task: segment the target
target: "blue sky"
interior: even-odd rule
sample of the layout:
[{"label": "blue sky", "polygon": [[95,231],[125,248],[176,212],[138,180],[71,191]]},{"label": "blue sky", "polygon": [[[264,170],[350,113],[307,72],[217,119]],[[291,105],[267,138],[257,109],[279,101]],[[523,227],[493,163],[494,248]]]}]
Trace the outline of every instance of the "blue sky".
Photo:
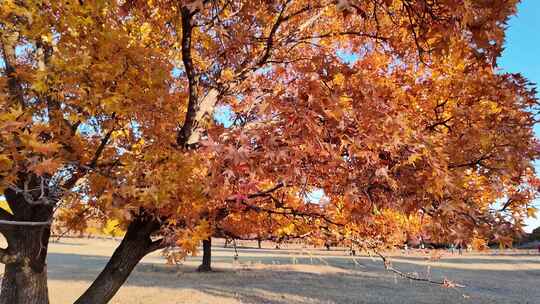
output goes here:
[{"label": "blue sky", "polygon": [[[502,56],[498,62],[500,68],[506,72],[520,73],[536,84],[540,83],[540,59],[537,57],[540,56],[540,0],[523,0],[518,7],[518,13],[510,20],[506,34],[505,50]],[[540,225],[540,219],[527,219],[528,228],[525,230],[530,231]],[[536,136],[540,138],[540,125],[535,127]],[[540,173],[540,163],[537,163],[536,168],[538,173]],[[536,201],[535,206],[540,209],[540,201]]]}]

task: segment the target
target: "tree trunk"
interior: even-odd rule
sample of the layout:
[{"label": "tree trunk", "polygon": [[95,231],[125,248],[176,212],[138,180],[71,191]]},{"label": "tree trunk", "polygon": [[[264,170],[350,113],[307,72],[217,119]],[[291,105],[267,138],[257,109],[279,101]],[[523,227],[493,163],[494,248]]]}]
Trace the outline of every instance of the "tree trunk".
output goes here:
[{"label": "tree trunk", "polygon": [[258,245],[258,249],[261,249],[262,248],[261,243],[262,242],[261,239],[257,239]]},{"label": "tree trunk", "polygon": [[[5,269],[0,294],[0,304],[48,304],[47,273],[46,261],[50,231],[50,225],[36,226],[8,226],[1,226],[1,231],[7,240],[8,246],[5,250],[5,254],[13,258],[6,261]],[[15,215],[8,220],[27,221],[45,221],[49,220],[52,214],[52,207],[43,205],[30,206],[26,202],[23,197],[9,190],[4,193],[6,198]]]},{"label": "tree trunk", "polygon": [[159,223],[151,219],[140,217],[130,223],[127,232],[118,248],[115,251],[106,266],[92,284],[77,300],[74,304],[104,304],[109,302],[127,279],[135,267],[144,256],[149,253],[160,248],[159,241],[152,242],[150,236],[159,229]]},{"label": "tree trunk", "polygon": [[7,252],[12,255],[17,256],[17,260],[11,263],[6,264],[0,295],[0,304],[45,304],[49,303],[48,298],[46,260],[48,241],[50,234],[50,227],[43,228],[14,228],[8,239],[9,246]]},{"label": "tree trunk", "polygon": [[23,266],[12,264],[8,264],[5,268],[4,277],[2,281],[2,288],[0,300],[0,304],[48,304],[49,302],[48,296],[47,279],[46,267],[44,267],[42,271],[38,272],[33,269],[29,266]]},{"label": "tree trunk", "polygon": [[211,266],[211,238],[210,236],[207,240],[203,240],[203,255],[202,264],[198,267],[198,271],[201,272],[207,272],[212,271]]}]

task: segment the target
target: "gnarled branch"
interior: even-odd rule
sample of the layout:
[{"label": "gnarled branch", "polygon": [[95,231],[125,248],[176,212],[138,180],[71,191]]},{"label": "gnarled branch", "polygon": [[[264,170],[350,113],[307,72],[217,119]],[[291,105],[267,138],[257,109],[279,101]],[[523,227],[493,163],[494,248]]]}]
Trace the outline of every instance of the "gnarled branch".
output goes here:
[{"label": "gnarled branch", "polygon": [[188,7],[181,7],[182,34],[181,42],[182,50],[182,59],[188,83],[188,106],[187,111],[183,125],[177,135],[177,145],[181,147],[187,147],[195,145],[199,141],[203,131],[202,124],[205,118],[212,115],[214,109],[220,92],[213,88],[209,90],[203,98],[199,98],[199,94],[197,91],[197,77],[191,53],[191,45],[193,25],[192,24],[192,18],[195,13],[190,11]]}]

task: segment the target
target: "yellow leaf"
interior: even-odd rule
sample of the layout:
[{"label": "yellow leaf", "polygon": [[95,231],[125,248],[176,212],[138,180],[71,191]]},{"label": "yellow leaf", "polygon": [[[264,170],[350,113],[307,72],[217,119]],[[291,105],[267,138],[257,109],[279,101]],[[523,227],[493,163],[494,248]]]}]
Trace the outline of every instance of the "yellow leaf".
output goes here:
[{"label": "yellow leaf", "polygon": [[34,136],[27,134],[25,136],[21,136],[21,138],[26,146],[31,150],[38,153],[47,154],[57,152],[60,146],[60,144],[56,143],[43,143],[38,141]]},{"label": "yellow leaf", "polygon": [[9,208],[9,203],[8,205],[7,201],[3,200],[0,199],[0,208],[4,210],[13,215],[14,214],[10,207]]},{"label": "yellow leaf", "polygon": [[408,159],[406,163],[409,164],[413,164],[418,160],[422,158],[421,154],[415,153],[411,154],[408,158]]},{"label": "yellow leaf", "polygon": [[5,171],[10,169],[12,165],[12,161],[6,156],[4,155],[0,155],[0,171]]},{"label": "yellow leaf", "polygon": [[152,30],[152,29],[151,25],[147,22],[143,23],[140,29],[142,36],[143,39],[146,39]]},{"label": "yellow leaf", "polygon": [[343,85],[345,81],[345,76],[341,73],[337,73],[339,74],[334,75],[333,80],[334,83],[341,86],[342,85]]},{"label": "yellow leaf", "polygon": [[41,40],[46,43],[51,43],[52,41],[52,36],[50,33],[46,35],[42,35],[41,38]]},{"label": "yellow leaf", "polygon": [[44,80],[38,79],[40,80],[36,80],[32,85],[32,89],[37,92],[39,93],[43,93],[47,91],[48,87]]},{"label": "yellow leaf", "polygon": [[122,229],[119,228],[119,221],[117,220],[108,220],[102,230],[106,235],[110,235],[114,237],[119,236],[121,236],[123,233]]},{"label": "yellow leaf", "polygon": [[2,121],[8,122],[12,122],[17,120],[23,113],[22,109],[19,107],[15,108],[11,108],[8,112],[2,113],[0,115],[0,122],[4,122]]},{"label": "yellow leaf", "polygon": [[223,69],[222,76],[223,80],[228,81],[229,81],[233,80],[234,76],[234,74],[232,70],[230,69],[225,69],[224,71]]},{"label": "yellow leaf", "polygon": [[528,207],[527,210],[527,216],[531,218],[535,218],[535,219],[537,218],[536,214],[537,210],[535,207]]}]

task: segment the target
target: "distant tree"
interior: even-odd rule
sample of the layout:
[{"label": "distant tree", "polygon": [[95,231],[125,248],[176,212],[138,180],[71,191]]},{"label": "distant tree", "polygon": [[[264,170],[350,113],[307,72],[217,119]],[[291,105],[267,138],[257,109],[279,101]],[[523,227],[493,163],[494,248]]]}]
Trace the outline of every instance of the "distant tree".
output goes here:
[{"label": "distant tree", "polygon": [[540,241],[540,227],[538,227],[535,229],[529,234],[528,239],[530,241]]}]

